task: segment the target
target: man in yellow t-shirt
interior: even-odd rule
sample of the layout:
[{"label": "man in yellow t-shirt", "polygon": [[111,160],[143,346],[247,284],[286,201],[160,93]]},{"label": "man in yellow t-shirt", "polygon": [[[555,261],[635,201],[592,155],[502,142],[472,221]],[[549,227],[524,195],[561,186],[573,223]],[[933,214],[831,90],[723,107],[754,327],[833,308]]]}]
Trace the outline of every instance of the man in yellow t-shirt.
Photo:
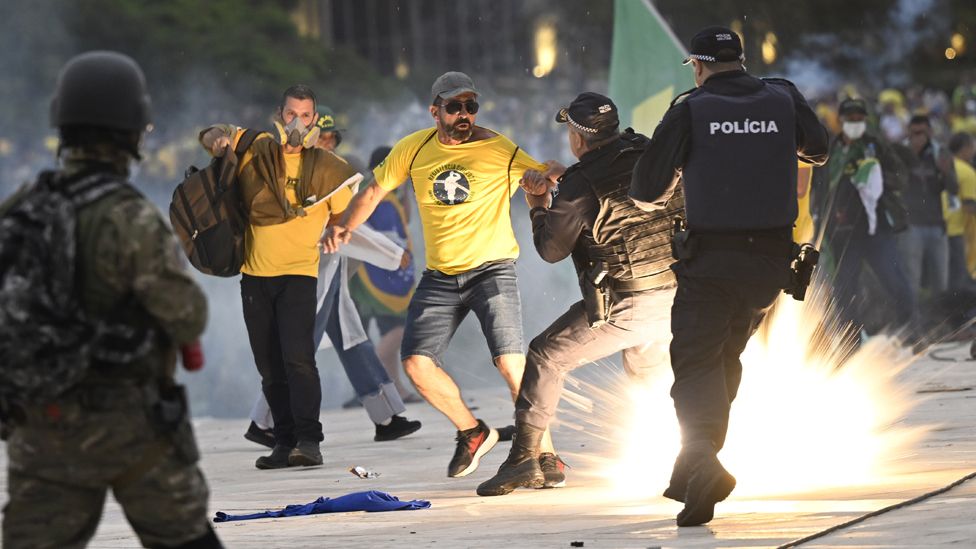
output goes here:
[{"label": "man in yellow t-shirt", "polygon": [[[255,362],[262,379],[262,388],[273,416],[275,445],[270,456],[261,456],[255,466],[264,469],[322,464],[319,446],[323,436],[319,415],[321,404],[321,388],[315,361],[314,326],[316,310],[316,287],[320,254],[318,242],[327,222],[346,209],[353,194],[347,186],[362,177],[349,165],[328,151],[314,148],[317,138],[315,95],[307,86],[297,85],[285,90],[277,115],[275,136],[265,132],[257,137],[240,159],[238,182],[249,220],[241,282],[244,318]],[[214,126],[201,133],[201,143],[215,155],[227,154],[243,135],[243,130],[232,126]]]},{"label": "man in yellow t-shirt", "polygon": [[967,248],[972,248],[972,243],[966,241],[968,236],[973,234],[971,227],[976,224],[976,171],[971,164],[976,152],[976,142],[970,133],[961,132],[953,135],[949,142],[949,148],[954,157],[954,164],[959,187],[958,199],[962,204],[951,204],[947,193],[943,192],[944,215],[946,223],[946,232],[949,243],[949,290],[976,290],[976,285],[971,276],[967,264]]},{"label": "man in yellow t-shirt", "polygon": [[[448,477],[465,477],[477,468],[481,457],[495,445],[499,434],[471,413],[452,378],[441,368],[442,355],[464,317],[472,310],[479,319],[495,365],[509,386],[513,400],[517,395],[525,365],[523,347],[520,299],[516,279],[515,261],[519,251],[511,225],[510,202],[526,169],[546,171],[547,166],[534,160],[506,137],[476,124],[478,92],[470,78],[461,72],[448,72],[438,78],[432,86],[430,111],[436,126],[416,132],[400,140],[381,164],[374,169],[375,179],[354,198],[342,221],[328,229],[322,241],[324,251],[333,252],[348,240],[350,231],[365,222],[386,194],[412,178],[423,229],[427,267],[409,305],[401,352],[404,369],[422,396],[458,428],[456,451],[448,467]],[[543,441],[551,452],[551,440]]]}]

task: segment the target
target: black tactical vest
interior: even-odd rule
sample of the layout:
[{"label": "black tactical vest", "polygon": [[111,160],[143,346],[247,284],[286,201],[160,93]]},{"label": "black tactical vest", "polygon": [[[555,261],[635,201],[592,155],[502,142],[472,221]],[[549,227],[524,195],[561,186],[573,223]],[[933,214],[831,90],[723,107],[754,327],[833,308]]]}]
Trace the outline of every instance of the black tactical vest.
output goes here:
[{"label": "black tactical vest", "polygon": [[688,226],[692,231],[709,232],[731,232],[791,227],[797,216],[797,166],[794,103],[788,90],[776,83],[767,81],[758,92],[743,96],[717,95],[699,87],[685,99],[691,113],[691,151],[682,173],[684,184]]},{"label": "black tactical vest", "polygon": [[[679,187],[663,211],[648,212],[638,209],[628,195],[634,167],[648,141],[645,136],[628,131],[621,134],[621,139],[606,146],[613,150],[589,164],[579,166],[580,172],[598,199],[599,209],[591,231],[584,240],[584,248],[590,261],[603,261],[607,267],[609,277],[618,281],[634,280],[664,273],[667,278],[671,274],[669,267],[673,262],[670,249],[670,234],[673,217],[684,210],[684,201]],[[662,280],[663,285],[670,280]]]}]

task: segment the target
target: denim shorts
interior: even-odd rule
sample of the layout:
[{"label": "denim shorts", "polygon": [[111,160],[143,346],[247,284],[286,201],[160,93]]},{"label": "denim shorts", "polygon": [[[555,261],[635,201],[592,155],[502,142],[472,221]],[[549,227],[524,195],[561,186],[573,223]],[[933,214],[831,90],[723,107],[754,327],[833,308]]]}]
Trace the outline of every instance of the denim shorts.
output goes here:
[{"label": "denim shorts", "polygon": [[520,294],[517,286],[515,261],[490,262],[464,273],[448,275],[435,270],[425,270],[408,308],[406,323],[401,349],[401,358],[416,355],[426,356],[441,365],[441,357],[459,326],[469,311],[473,311],[479,321],[493,359],[502,355],[523,353],[523,342]]}]

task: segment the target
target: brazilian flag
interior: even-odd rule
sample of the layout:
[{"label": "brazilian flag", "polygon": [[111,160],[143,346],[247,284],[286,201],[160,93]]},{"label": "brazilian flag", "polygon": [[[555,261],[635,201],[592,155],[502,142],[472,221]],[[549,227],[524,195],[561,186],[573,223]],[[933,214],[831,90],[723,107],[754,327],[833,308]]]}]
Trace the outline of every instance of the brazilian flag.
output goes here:
[{"label": "brazilian flag", "polygon": [[654,7],[650,0],[615,0],[614,27],[609,92],[619,110],[621,127],[632,127],[639,132],[651,136],[675,95],[694,87],[694,78],[690,68],[681,64],[687,55],[686,50]]}]

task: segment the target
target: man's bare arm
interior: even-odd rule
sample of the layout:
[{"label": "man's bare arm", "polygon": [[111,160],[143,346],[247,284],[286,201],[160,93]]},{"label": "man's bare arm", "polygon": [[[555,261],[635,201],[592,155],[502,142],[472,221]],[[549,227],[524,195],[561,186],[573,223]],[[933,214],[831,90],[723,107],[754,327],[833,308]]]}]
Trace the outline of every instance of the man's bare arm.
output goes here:
[{"label": "man's bare arm", "polygon": [[319,242],[321,248],[324,253],[336,253],[340,246],[348,242],[352,231],[367,220],[385,196],[388,191],[379,186],[374,179],[352,199],[339,222],[329,225]]}]

